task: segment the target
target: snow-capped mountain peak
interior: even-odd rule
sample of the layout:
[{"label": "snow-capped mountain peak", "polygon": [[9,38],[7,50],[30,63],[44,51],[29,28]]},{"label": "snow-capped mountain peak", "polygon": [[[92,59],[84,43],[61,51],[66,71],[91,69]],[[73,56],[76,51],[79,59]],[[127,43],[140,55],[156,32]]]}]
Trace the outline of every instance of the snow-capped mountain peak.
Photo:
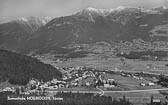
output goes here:
[{"label": "snow-capped mountain peak", "polygon": [[[127,9],[136,9],[142,12],[151,13],[156,13],[160,12],[158,11],[153,8],[149,9],[150,8],[136,7],[130,7],[122,6],[118,6],[118,7],[110,9],[98,9],[91,7],[89,7],[80,12],[81,15],[83,12],[83,11],[86,12],[92,13],[96,13],[102,16],[106,16],[110,14],[111,13],[115,12],[119,12]],[[162,9],[167,9],[167,7],[166,6],[162,6]]]},{"label": "snow-capped mountain peak", "polygon": [[119,6],[116,8],[112,10],[119,11],[126,9],[127,8],[123,6]]},{"label": "snow-capped mountain peak", "polygon": [[91,15],[96,15],[94,14],[101,16],[105,16],[109,15],[109,14],[114,12],[117,11],[121,11],[127,8],[123,6],[118,6],[120,7],[109,9],[98,9],[91,7],[86,8],[77,14],[81,14],[80,15],[82,14],[86,15],[86,14],[90,16]]},{"label": "snow-capped mountain peak", "polygon": [[83,9],[91,12],[99,12],[104,13],[102,12],[107,12],[120,11],[125,9],[127,7],[121,6],[116,7],[118,8],[106,9],[98,9],[91,7],[87,7],[89,8]]},{"label": "snow-capped mountain peak", "polygon": [[21,21],[28,22],[28,19],[24,17],[22,17],[17,20]]},{"label": "snow-capped mountain peak", "polygon": [[10,22],[11,23],[17,24],[21,26],[23,27],[21,28],[23,28],[28,32],[32,33],[36,31],[42,26],[46,25],[51,19],[54,19],[51,17],[42,17],[42,18],[30,16],[31,17],[21,17],[17,19]]},{"label": "snow-capped mountain peak", "polygon": [[16,20],[14,21],[21,23],[40,23],[41,24],[42,23],[44,25],[48,23],[49,21],[53,19],[53,18],[48,16],[44,17],[35,17],[29,16],[31,17],[23,17],[19,18]]},{"label": "snow-capped mountain peak", "polygon": [[98,12],[100,10],[92,7],[89,7],[84,10],[91,11]]}]

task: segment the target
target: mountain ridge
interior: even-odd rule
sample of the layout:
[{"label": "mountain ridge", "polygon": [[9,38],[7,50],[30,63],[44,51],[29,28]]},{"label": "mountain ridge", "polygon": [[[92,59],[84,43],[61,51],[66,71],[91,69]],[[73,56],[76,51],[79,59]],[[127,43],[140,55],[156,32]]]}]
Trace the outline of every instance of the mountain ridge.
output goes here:
[{"label": "mountain ridge", "polygon": [[36,31],[41,27],[43,26],[53,18],[39,18],[33,17],[23,18],[23,17],[16,20],[13,20],[13,21],[1,24],[0,25],[0,48],[3,49],[9,50],[11,51],[15,51],[13,52],[18,51],[16,50],[21,47],[25,40],[27,40],[30,36],[30,35]]},{"label": "mountain ridge", "polygon": [[[135,39],[141,39],[148,42],[161,41],[167,41],[167,34],[161,35],[162,34],[154,35],[152,35],[166,30],[161,30],[167,28],[168,20],[168,9],[163,7],[152,9],[139,8],[129,7],[120,7],[116,9],[109,9],[111,10],[103,9],[97,9],[89,7],[80,11],[75,14],[68,16],[60,17],[52,19],[52,20],[45,25],[41,27],[36,31],[31,34],[22,44],[23,45],[16,50],[20,52],[25,53],[34,52],[46,49],[49,51],[55,50],[59,47],[67,47],[68,45],[75,44],[86,44],[99,42],[103,41],[108,42],[114,42],[127,41],[131,42]],[[158,27],[162,27],[159,30]]]}]

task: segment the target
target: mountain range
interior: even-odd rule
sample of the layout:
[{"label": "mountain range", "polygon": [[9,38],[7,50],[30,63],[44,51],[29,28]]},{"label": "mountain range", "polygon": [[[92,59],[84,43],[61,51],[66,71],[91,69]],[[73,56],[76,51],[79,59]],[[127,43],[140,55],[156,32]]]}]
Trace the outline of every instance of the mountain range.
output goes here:
[{"label": "mountain range", "polygon": [[49,17],[45,17],[41,18],[31,17],[26,18],[22,17],[23,18],[20,18],[16,20],[6,23],[0,24],[0,48],[3,49],[14,51],[18,51],[16,50],[22,46],[20,45],[23,45],[25,40],[30,37],[30,35],[34,33],[36,31],[42,26],[43,26],[47,23],[53,18]]},{"label": "mountain range", "polygon": [[110,43],[118,43],[122,41],[126,41],[131,42],[134,40],[140,39],[146,42],[152,43],[155,42],[168,42],[168,9],[164,7],[157,8],[153,9],[138,8],[130,7],[122,7],[122,6],[115,9],[96,9],[90,7],[78,12],[75,14],[69,16],[59,17],[46,22],[42,21],[38,21],[23,19],[16,21],[14,21],[0,25],[0,48],[5,49],[11,50],[22,53],[27,53],[41,51],[45,50],[49,51],[55,50],[61,47],[66,47],[70,45],[81,44],[89,44],[103,41]]}]

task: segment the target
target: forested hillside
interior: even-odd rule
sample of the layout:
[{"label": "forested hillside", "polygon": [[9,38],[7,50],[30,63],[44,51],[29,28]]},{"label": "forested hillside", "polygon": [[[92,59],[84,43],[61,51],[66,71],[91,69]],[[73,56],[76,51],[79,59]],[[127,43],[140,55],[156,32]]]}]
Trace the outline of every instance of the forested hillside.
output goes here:
[{"label": "forested hillside", "polygon": [[56,69],[50,65],[46,64],[45,64],[34,58],[29,57],[24,55],[22,55],[7,51],[3,50],[0,50],[0,81],[4,81],[8,80],[10,83],[15,84],[23,85],[27,84],[27,83],[31,78],[35,78],[40,80],[47,81],[53,78],[58,78],[58,79],[62,76],[61,72]]}]

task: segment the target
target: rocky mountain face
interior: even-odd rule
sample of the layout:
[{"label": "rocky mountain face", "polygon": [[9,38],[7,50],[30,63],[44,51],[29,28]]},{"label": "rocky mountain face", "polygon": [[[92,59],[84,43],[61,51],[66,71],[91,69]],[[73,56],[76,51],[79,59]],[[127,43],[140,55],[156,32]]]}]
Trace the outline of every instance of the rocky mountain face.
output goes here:
[{"label": "rocky mountain face", "polygon": [[13,21],[13,23],[17,23],[23,26],[23,27],[28,33],[32,33],[36,31],[42,26],[46,25],[51,19],[52,21],[52,18],[50,17],[44,17],[40,18],[34,17],[30,17],[26,18],[20,18],[17,20]]},{"label": "rocky mountain face", "polygon": [[29,17],[27,18],[20,18],[16,20],[9,22],[8,23],[0,24],[0,47],[1,49],[5,49],[15,51],[22,46],[27,38],[29,38],[31,34],[38,30],[39,28],[43,26],[53,18],[48,17],[40,18],[33,17]]},{"label": "rocky mountain face", "polygon": [[[124,7],[119,7],[115,9],[97,9],[89,7],[73,15],[69,16],[61,17],[53,19],[45,25],[34,32],[26,39],[28,39],[21,44],[24,46],[18,47],[18,51],[25,53],[40,51],[44,50],[49,52],[57,49],[60,47],[66,47],[70,45],[81,44],[89,44],[103,41],[110,43],[128,42],[132,43],[136,40],[141,40],[146,43],[167,42],[168,40],[168,9],[163,7],[159,8],[151,9],[140,8]],[[13,38],[12,34],[9,36]],[[26,29],[24,32],[27,33]],[[13,41],[9,41],[9,43],[11,42]],[[0,31],[1,32],[4,30]],[[21,34],[16,34],[19,35]]]}]

